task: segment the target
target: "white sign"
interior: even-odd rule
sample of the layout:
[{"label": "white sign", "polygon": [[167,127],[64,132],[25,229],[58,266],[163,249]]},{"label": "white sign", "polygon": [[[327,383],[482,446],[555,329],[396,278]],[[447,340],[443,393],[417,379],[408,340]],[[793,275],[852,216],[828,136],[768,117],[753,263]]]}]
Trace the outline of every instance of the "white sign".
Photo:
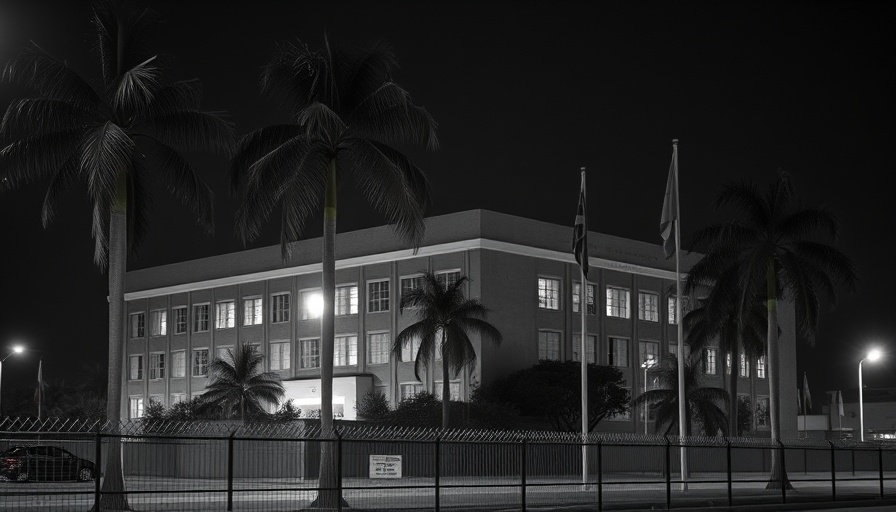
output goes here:
[{"label": "white sign", "polygon": [[402,455],[369,455],[369,478],[402,478]]}]

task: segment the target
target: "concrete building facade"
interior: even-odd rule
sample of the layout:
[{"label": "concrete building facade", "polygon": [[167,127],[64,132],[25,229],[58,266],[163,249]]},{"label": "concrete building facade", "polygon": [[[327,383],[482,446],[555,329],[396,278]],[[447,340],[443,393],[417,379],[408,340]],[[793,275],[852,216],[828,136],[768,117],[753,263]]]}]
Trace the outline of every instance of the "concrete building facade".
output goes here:
[{"label": "concrete building facade", "polygon": [[[417,381],[413,369],[415,346],[403,347],[401,357],[391,356],[392,339],[417,319],[413,311],[398,312],[401,292],[415,286],[423,272],[432,272],[446,280],[467,276],[466,296],[478,299],[491,310],[488,320],[503,333],[504,343],[496,347],[471,335],[478,357],[476,366],[448,379],[453,398],[467,401],[474,386],[486,384],[545,359],[578,360],[580,334],[579,269],[571,253],[572,228],[479,209],[427,219],[426,240],[417,250],[400,241],[387,226],[337,235],[334,412],[347,419],[354,419],[356,401],[372,388],[383,392],[392,404],[419,391],[441,392],[441,366],[435,364]],[[151,399],[168,406],[202,393],[207,383],[209,362],[242,345],[251,344],[264,354],[266,368],[281,375],[289,397],[306,412],[319,408],[321,239],[296,242],[286,263],[278,246],[127,272],[123,416],[140,417]],[[634,397],[655,382],[642,368],[676,347],[674,260],[665,260],[661,246],[592,232],[588,235],[591,272],[588,283],[587,322],[588,360],[620,367]],[[739,392],[750,398],[756,431],[767,428],[768,383],[763,360],[751,360],[739,383]],[[780,315],[783,334],[781,339],[782,383],[796,382],[792,308],[784,306]],[[726,387],[725,362],[717,347],[710,347],[702,355],[706,386]],[[644,432],[643,411],[634,412],[601,423],[600,430]],[[796,393],[783,391],[781,411],[796,411]],[[783,437],[796,432],[795,415],[782,415]],[[696,255],[683,255],[683,272],[696,261]],[[696,303],[700,297],[689,297],[682,304]]]}]

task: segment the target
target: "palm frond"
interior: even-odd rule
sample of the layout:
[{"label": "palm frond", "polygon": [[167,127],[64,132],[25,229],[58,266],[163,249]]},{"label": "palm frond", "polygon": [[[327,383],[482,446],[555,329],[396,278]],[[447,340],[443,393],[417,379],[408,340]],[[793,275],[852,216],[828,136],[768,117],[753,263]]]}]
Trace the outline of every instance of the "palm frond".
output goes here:
[{"label": "palm frond", "polygon": [[726,185],[720,192],[715,201],[714,206],[717,210],[728,204],[733,204],[738,207],[744,221],[749,225],[755,227],[766,226],[770,225],[771,217],[771,213],[767,205],[759,191],[753,184],[746,182]]},{"label": "palm frond", "polygon": [[271,153],[284,146],[288,141],[301,140],[307,144],[307,140],[301,137],[303,131],[299,126],[292,124],[279,124],[261,128],[242,137],[237,144],[236,150],[230,166],[231,192],[235,194],[240,192],[245,184],[253,173],[253,168],[258,161],[264,158],[271,158]]},{"label": "palm frond", "polygon": [[132,169],[132,156],[134,152],[134,144],[126,132],[110,120],[85,133],[80,153],[81,160],[80,164],[82,171],[88,178],[88,187],[94,202],[110,200],[114,194],[118,173],[130,173]]},{"label": "palm frond", "polygon": [[12,100],[7,110],[0,125],[0,133],[4,141],[11,142],[17,139],[70,131],[76,131],[84,129],[88,124],[95,120],[94,114],[90,111],[58,99],[42,98],[25,98]]},{"label": "palm frond", "polygon": [[304,43],[297,41],[296,43],[286,42],[280,44],[269,62],[262,71],[261,90],[277,101],[291,104],[294,117],[308,105],[316,101],[327,103],[330,98],[328,92],[330,87],[328,64],[321,52],[313,51]]},{"label": "palm frond", "polygon": [[80,130],[68,130],[61,132],[56,132],[22,138],[11,143],[0,150],[0,178],[5,178],[9,186],[14,187],[40,180],[52,175],[76,153],[82,141]]},{"label": "palm frond", "polygon": [[425,108],[415,105],[412,100],[409,93],[393,82],[385,82],[362,101],[351,113],[349,119],[362,136],[386,143],[413,143],[432,150],[438,149],[438,140],[436,135],[437,123]]},{"label": "palm frond", "polygon": [[155,116],[149,111],[150,116],[142,119],[135,128],[137,132],[147,133],[179,151],[193,151],[198,150],[227,155],[231,152],[235,143],[234,126],[221,112],[205,112],[194,110],[180,110]]},{"label": "palm frond", "polygon": [[97,50],[100,57],[104,85],[110,86],[128,69],[149,58],[147,37],[151,27],[158,19],[157,13],[148,9],[132,9],[124,3],[111,0],[95,0],[93,22],[97,32]]},{"label": "palm frond", "polygon": [[67,161],[61,165],[57,172],[52,175],[45,196],[42,207],[41,218],[44,229],[54,220],[56,207],[61,196],[70,189],[79,178],[79,168],[77,155],[73,152]]},{"label": "palm frond", "polygon": [[63,62],[48,54],[36,44],[34,42],[8,63],[4,71],[4,79],[17,82],[29,88],[35,89],[42,97],[61,101],[72,105],[80,109],[91,111],[96,110],[101,104],[99,96],[89,84]]},{"label": "palm frond", "polygon": [[116,111],[125,112],[135,112],[139,113],[146,112],[153,100],[155,91],[159,88],[161,77],[161,70],[154,64],[157,57],[153,56],[122,73],[112,91],[111,104]]},{"label": "palm frond", "polygon": [[834,213],[825,207],[817,207],[795,211],[786,217],[777,225],[777,229],[786,240],[801,240],[819,234],[832,240],[838,239],[841,223]]}]

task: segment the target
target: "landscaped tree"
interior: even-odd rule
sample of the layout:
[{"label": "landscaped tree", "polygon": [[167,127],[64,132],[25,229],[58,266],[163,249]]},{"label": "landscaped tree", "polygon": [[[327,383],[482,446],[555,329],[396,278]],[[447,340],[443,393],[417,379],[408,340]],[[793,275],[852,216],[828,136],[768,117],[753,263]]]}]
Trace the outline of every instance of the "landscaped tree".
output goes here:
[{"label": "landscaped tree", "polygon": [[244,344],[235,352],[230,349],[226,350],[228,357],[215,359],[210,366],[210,382],[202,396],[203,402],[209,406],[218,410],[223,418],[231,419],[237,417],[243,422],[248,418],[258,418],[268,415],[268,409],[278,406],[285,393],[279,374],[275,372],[264,372],[264,356],[252,346]]},{"label": "landscaped tree", "polygon": [[[521,416],[537,417],[551,424],[554,430],[576,432],[581,431],[581,366],[580,362],[543,360],[536,365],[516,372],[481,389],[479,394],[487,400],[496,403],[507,403],[517,407]],[[589,431],[593,430],[606,417],[626,412],[629,408],[630,395],[625,386],[625,380],[620,369],[612,366],[602,366],[590,363],[588,367],[588,393]]]},{"label": "landscaped tree", "polygon": [[428,271],[422,276],[419,287],[403,292],[399,310],[403,314],[406,308],[412,308],[418,320],[397,335],[391,352],[399,358],[405,345],[419,342],[414,368],[416,378],[420,380],[420,368],[428,368],[437,358],[441,358],[442,374],[442,428],[450,428],[450,387],[449,383],[451,372],[455,377],[464,368],[475,364],[477,356],[468,334],[479,335],[481,342],[501,344],[502,334],[486,320],[488,310],[478,300],[465,298],[463,287],[468,280],[464,275],[453,282],[449,282]]},{"label": "landscaped tree", "polygon": [[[719,295],[733,301],[733,308],[742,319],[757,302],[765,301],[767,317],[767,352],[771,438],[774,442],[780,439],[780,397],[777,305],[779,300],[788,300],[795,305],[797,333],[810,344],[814,343],[822,297],[836,303],[838,284],[853,292],[858,281],[854,266],[848,258],[830,244],[839,236],[839,221],[832,212],[823,207],[804,207],[799,204],[790,176],[780,171],[778,177],[764,194],[753,184],[745,183],[726,186],[714,202],[717,209],[733,203],[738,209],[736,216],[727,223],[704,228],[693,235],[692,248],[706,254],[690,271],[690,278],[698,282],[715,282],[716,287],[729,289],[730,293]],[[781,466],[779,450],[772,450],[772,472],[768,488],[776,488],[789,484]],[[731,276],[721,280],[717,276]]]},{"label": "landscaped tree", "polygon": [[[725,407],[729,399],[727,391],[721,388],[701,387],[700,359],[693,360],[686,360],[684,367],[686,427],[689,433],[694,433],[694,426],[699,427],[700,432],[705,436],[727,435],[728,427]],[[633,409],[642,408],[646,405],[654,410],[656,420],[655,425],[656,431],[666,435],[677,432],[679,423],[678,365],[677,355],[670,354],[649,371],[659,381],[659,388],[646,391],[637,397],[632,403]]]},{"label": "landscaped tree", "polygon": [[[289,256],[289,243],[299,239],[309,218],[323,212],[321,351],[321,434],[330,437],[333,432],[332,390],[334,347],[335,252],[338,185],[353,180],[369,203],[410,245],[418,246],[424,234],[424,211],[429,199],[423,172],[394,145],[398,143],[411,143],[436,148],[435,122],[425,109],[414,104],[409,94],[393,81],[392,72],[398,66],[391,48],[384,42],[351,51],[335,50],[326,41],[323,51],[312,50],[302,42],[281,44],[262,74],[262,91],[272,95],[290,116],[288,122],[262,128],[243,137],[231,167],[232,187],[242,201],[237,213],[237,232],[245,244],[257,237],[265,221],[279,208],[281,244],[284,260]],[[322,443],[320,487],[336,489],[336,471],[331,443]],[[338,497],[333,491],[320,493],[316,506],[335,508]]]},{"label": "landscaped tree", "polygon": [[[165,84],[159,60],[146,49],[145,38],[155,17],[149,10],[129,12],[112,3],[98,3],[93,12],[102,74],[95,87],[64,63],[33,44],[10,62],[3,75],[37,92],[37,96],[12,101],[1,124],[2,148],[0,152],[0,175],[11,188],[46,179],[49,183],[41,215],[45,226],[52,221],[61,195],[78,183],[85,187],[93,207],[92,233],[95,241],[94,261],[102,270],[108,266],[109,292],[109,359],[107,420],[115,424],[121,419],[124,317],[123,296],[127,254],[139,244],[147,228],[147,210],[153,185],[162,185],[192,211],[202,226],[212,230],[212,192],[181,152],[204,150],[226,152],[233,143],[232,126],[220,114],[200,111],[201,89],[197,80]],[[104,472],[102,508],[119,510],[128,508],[123,482],[119,443],[109,442]]]}]

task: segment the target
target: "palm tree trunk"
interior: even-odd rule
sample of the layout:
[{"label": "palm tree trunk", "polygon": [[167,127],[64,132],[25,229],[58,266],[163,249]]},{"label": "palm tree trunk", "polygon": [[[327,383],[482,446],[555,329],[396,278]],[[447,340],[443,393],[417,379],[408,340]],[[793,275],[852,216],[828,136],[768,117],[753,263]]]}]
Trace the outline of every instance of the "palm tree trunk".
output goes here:
[{"label": "palm tree trunk", "polygon": [[338,502],[341,498],[337,490],[334,444],[322,439],[331,439],[333,435],[333,409],[332,405],[335,322],[334,315],[335,285],[335,243],[337,212],[337,201],[336,158],[330,160],[325,196],[323,237],[322,278],[323,309],[321,320],[321,359],[320,363],[321,385],[321,401],[320,418],[321,432],[319,478],[319,487],[326,490],[319,491],[318,497],[313,506],[322,509],[336,509]]},{"label": "palm tree trunk", "polygon": [[444,328],[441,334],[442,360],[442,380],[443,384],[442,395],[442,429],[448,429],[450,425],[450,395],[448,354],[445,347],[446,332],[445,334]]},{"label": "palm tree trunk", "polygon": [[[767,299],[768,321],[767,331],[768,347],[769,412],[769,418],[772,441],[776,443],[780,440],[780,418],[778,406],[779,389],[777,298],[776,274],[774,260],[770,259],[768,263],[767,276]],[[772,448],[771,457],[771,472],[770,479],[767,485],[767,489],[792,488],[783,470],[781,458],[783,454],[779,448]]]},{"label": "palm tree trunk", "polygon": [[729,436],[734,437],[738,436],[737,407],[737,396],[739,369],[739,357],[738,346],[736,342],[731,342],[729,353],[731,360],[731,371],[728,376],[729,384]]},{"label": "palm tree trunk", "polygon": [[[124,341],[122,337],[123,333],[124,304],[123,300],[127,253],[127,178],[125,172],[120,172],[117,178],[115,203],[111,213],[108,244],[109,314],[109,363],[106,414],[106,420],[112,427],[112,434],[117,434],[121,419],[123,372],[124,363],[123,356]],[[130,510],[126,494],[105,494],[108,493],[123,493],[124,487],[121,438],[111,437],[103,451],[106,458],[105,467],[103,473],[101,506],[103,510]]]}]

